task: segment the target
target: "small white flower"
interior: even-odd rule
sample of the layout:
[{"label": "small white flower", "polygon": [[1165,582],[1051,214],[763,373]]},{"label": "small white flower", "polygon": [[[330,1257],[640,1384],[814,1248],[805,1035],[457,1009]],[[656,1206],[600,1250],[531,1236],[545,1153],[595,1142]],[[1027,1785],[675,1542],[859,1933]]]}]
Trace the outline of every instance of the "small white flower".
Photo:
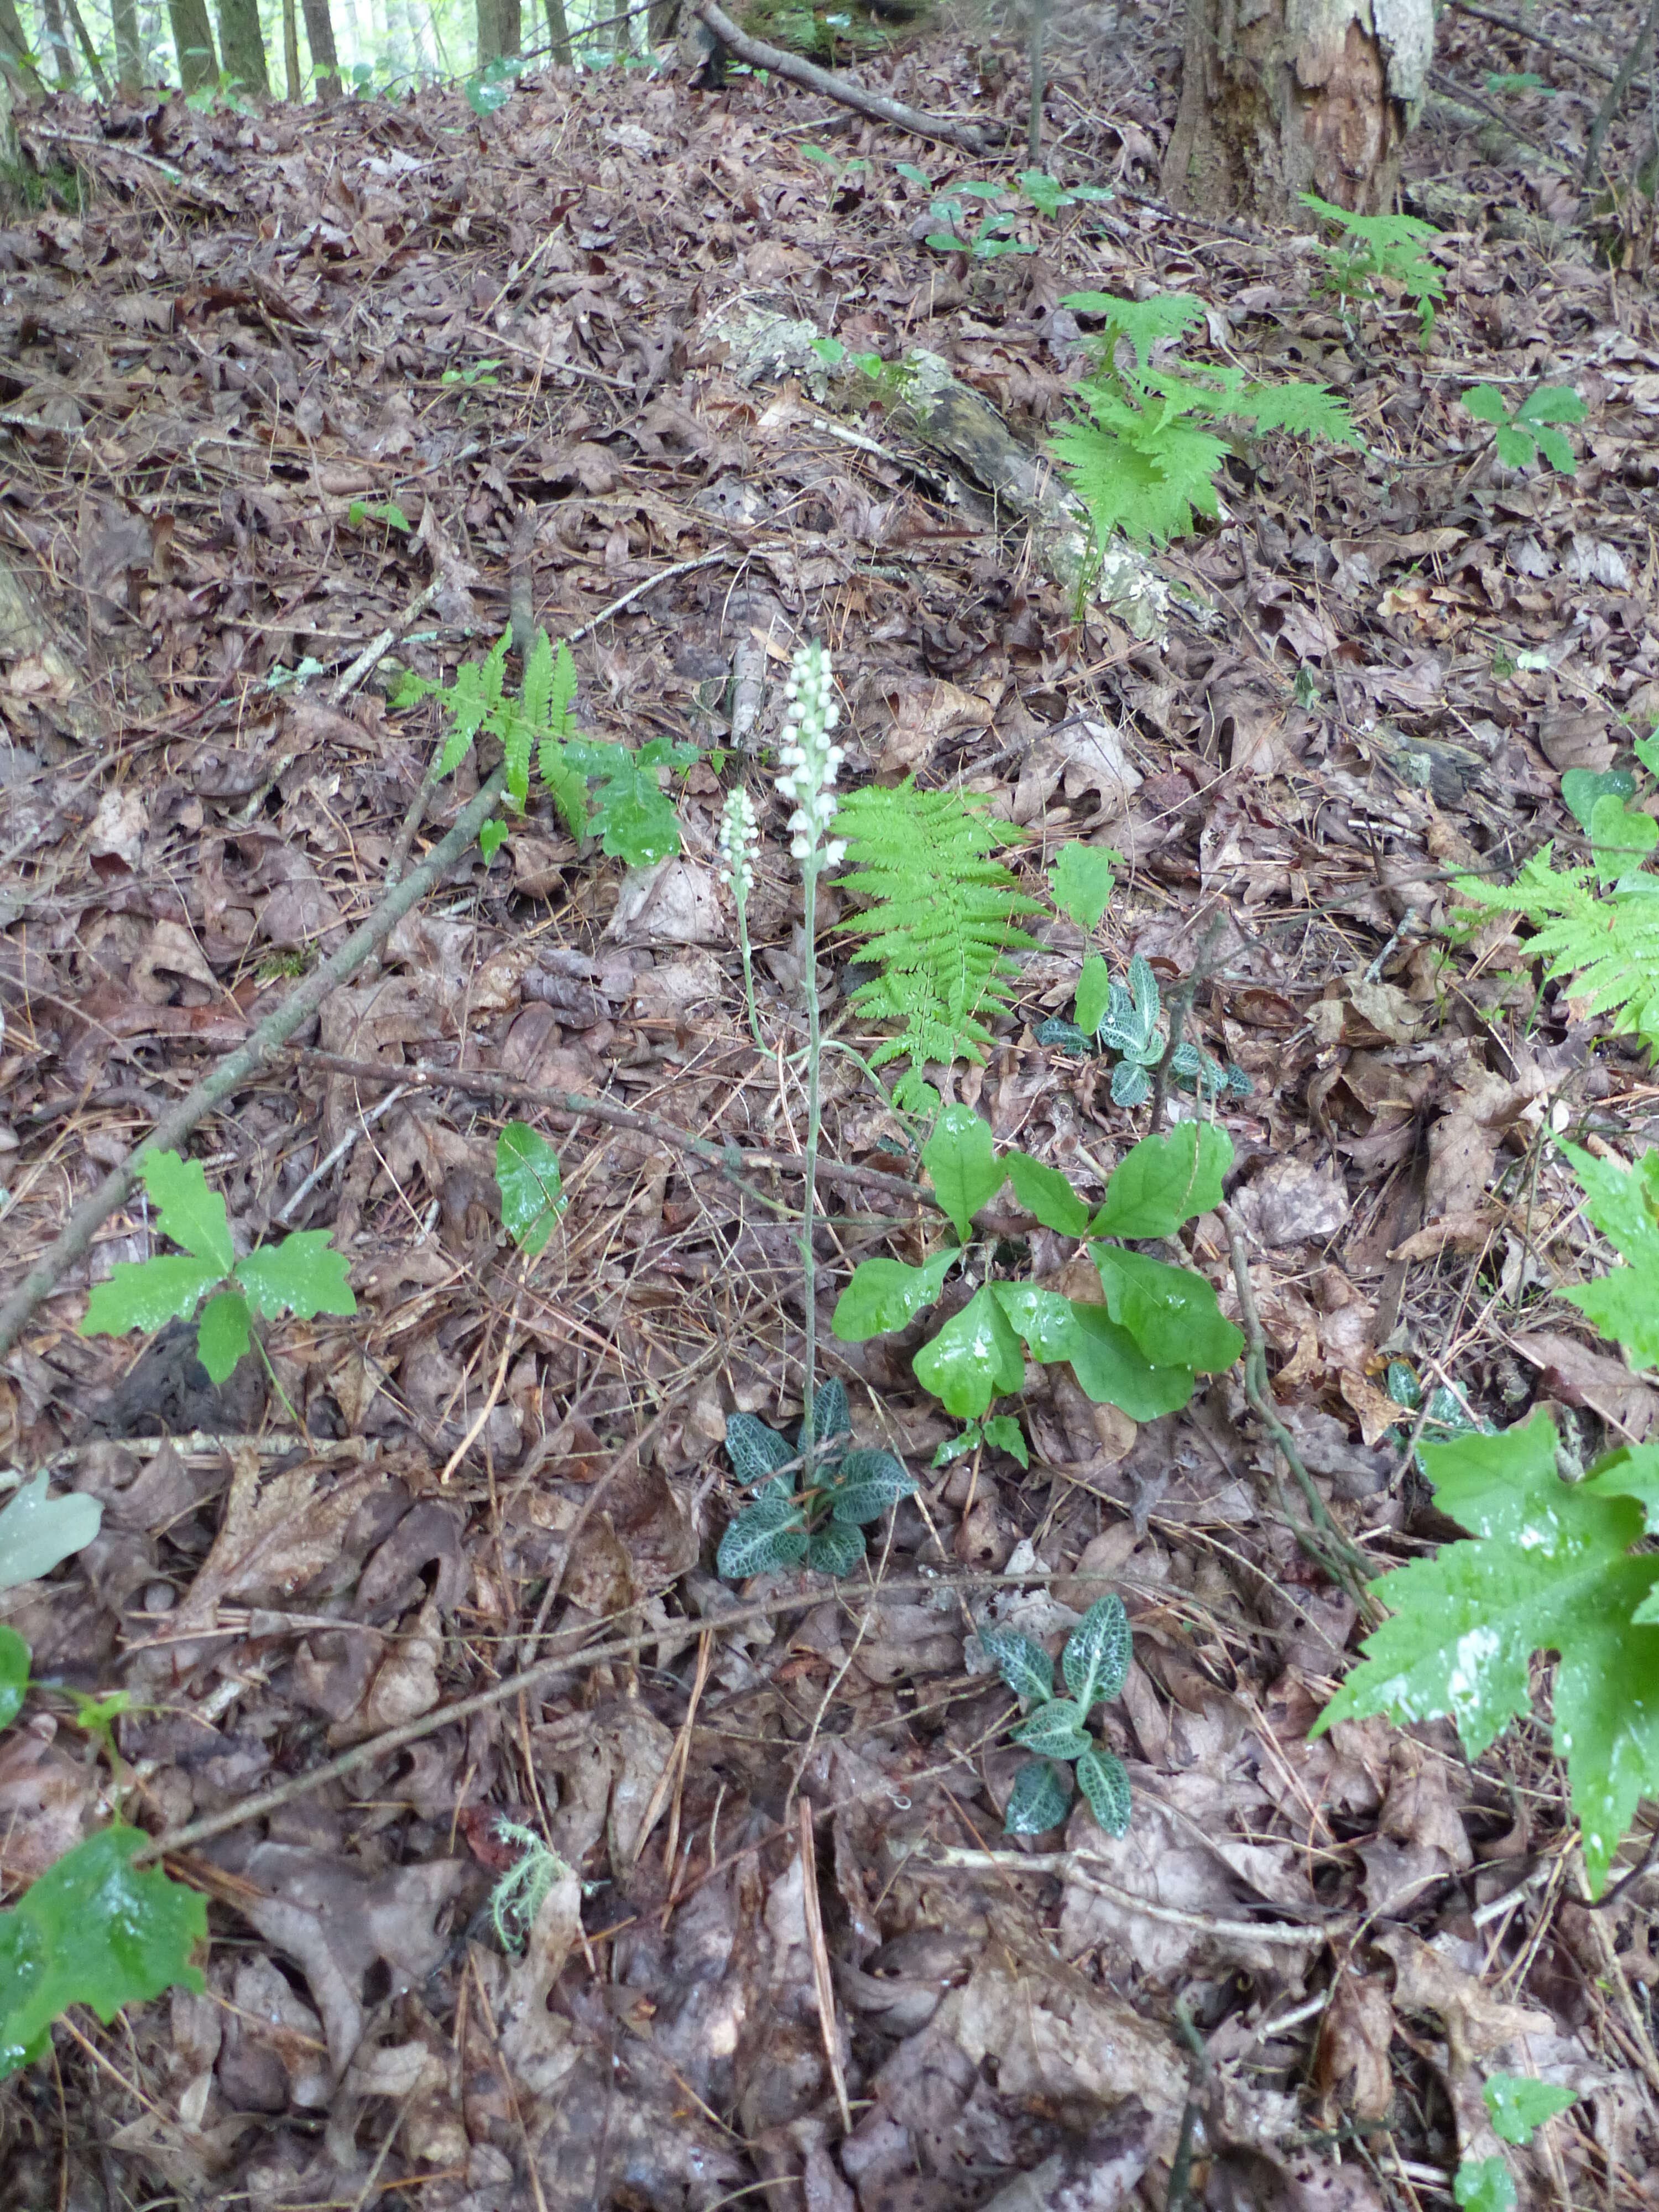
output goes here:
[{"label": "small white flower", "polygon": [[811,641],[796,650],[784,690],[791,707],[780,732],[778,792],[794,806],[789,823],[792,855],[805,861],[817,854],[823,866],[835,866],[844,852],[844,843],[825,842],[837,807],[833,791],[845,749],[830,743],[828,735],[839,720],[839,705],[834,692],[829,653],[821,643]]},{"label": "small white flower", "polygon": [[738,787],[728,794],[718,839],[722,864],[718,872],[720,882],[730,884],[739,904],[745,901],[754,882],[752,855],[758,839],[758,824],[755,809],[746,792]]}]

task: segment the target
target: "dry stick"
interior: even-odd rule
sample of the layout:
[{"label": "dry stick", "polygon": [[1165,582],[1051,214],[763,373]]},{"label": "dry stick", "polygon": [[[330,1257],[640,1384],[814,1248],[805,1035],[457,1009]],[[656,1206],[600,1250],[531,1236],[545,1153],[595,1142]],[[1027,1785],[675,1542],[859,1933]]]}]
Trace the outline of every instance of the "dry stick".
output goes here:
[{"label": "dry stick", "polygon": [[[399,1085],[407,1091],[421,1088],[447,1089],[534,1106],[549,1114],[573,1119],[586,1119],[653,1137],[740,1182],[737,1171],[803,1173],[805,1163],[799,1156],[721,1145],[694,1135],[667,1121],[579,1093],[542,1089],[512,1078],[487,1072],[453,1072],[416,1066],[398,1068],[350,1059],[313,1048],[292,1046],[288,1048],[306,1065],[360,1080]],[[819,1178],[942,1212],[937,1200],[904,1177],[876,1169],[819,1161]]]},{"label": "dry stick", "polygon": [[368,920],[257,1027],[248,1039],[158,1121],[149,1135],[74,1209],[59,1237],[0,1309],[0,1359],[10,1352],[38,1305],[54,1290],[64,1273],[85,1255],[102,1223],[129,1197],[146,1158],[177,1147],[219,1103],[258,1073],[298,1028],[312,1018],[330,992],[345,982],[389,935],[398,922],[473,844],[502,787],[504,769],[496,769],[426,859],[384,897]]},{"label": "dry stick", "polygon": [[1091,1855],[1082,1851],[1027,1854],[945,1846],[923,1846],[904,1860],[906,1873],[923,1875],[960,1869],[1059,1875],[1102,1896],[1121,1908],[1156,1922],[1205,1931],[1232,1940],[1252,1940],[1271,1945],[1316,1950],[1353,1928],[1352,1916],[1331,1915],[1313,1924],[1224,1919],[1157,1904],[1121,1888],[1094,1872]]},{"label": "dry stick", "polygon": [[983,130],[926,114],[896,100],[869,93],[853,82],[787,52],[749,36],[712,0],[696,0],[694,13],[736,57],[751,67],[764,70],[838,102],[873,120],[884,122],[909,134],[954,145],[978,157],[1003,137],[1000,125]]},{"label": "dry stick", "polygon": [[1588,134],[1585,155],[1580,177],[1580,188],[1588,192],[1599,169],[1601,150],[1606,134],[1635,76],[1640,61],[1652,46],[1656,31],[1659,27],[1659,0],[1653,0],[1642,26],[1612,82]]},{"label": "dry stick", "polygon": [[1450,3],[1461,11],[1534,45],[1562,56],[1585,72],[1609,83],[1615,78],[1616,70],[1603,63],[1569,47],[1566,44],[1510,17],[1473,3],[1473,0],[1450,0]]},{"label": "dry stick", "polygon": [[[754,1625],[787,1612],[810,1610],[816,1599],[799,1590],[728,1610],[710,1618],[660,1624],[635,1636],[619,1638],[538,1662],[485,1689],[384,1733],[271,1790],[164,1833],[135,1853],[135,1863],[184,1850],[258,1819],[363,1765],[452,1724],[469,1719],[564,1674],[678,1641],[689,1643],[706,1633]],[[872,1597],[935,1595],[942,1589],[1023,1588],[1051,1581],[1052,1571],[1039,1569],[1019,1574],[919,1575],[894,1581],[861,1593]],[[586,1715],[570,1717],[580,1728],[587,1725]],[[854,1592],[836,1593],[850,1605]]]},{"label": "dry stick", "polygon": [[812,1804],[804,1796],[798,1801],[799,1845],[803,1881],[803,1904],[823,2044],[838,2104],[844,2135],[852,2135],[854,2124],[838,2045],[833,1982],[824,1937],[819,1898]]},{"label": "dry stick", "polygon": [[1368,1620],[1375,1620],[1375,1609],[1364,1590],[1374,1571],[1364,1555],[1334,1522],[1291,1436],[1273,1407],[1267,1370],[1266,1338],[1249,1275],[1244,1230],[1231,1206],[1224,1204],[1218,1210],[1227,1236],[1246,1346],[1242,1370],[1247,1401],[1284,1457],[1304,1496],[1313,1528],[1291,1524],[1302,1549],[1339,1583]]}]

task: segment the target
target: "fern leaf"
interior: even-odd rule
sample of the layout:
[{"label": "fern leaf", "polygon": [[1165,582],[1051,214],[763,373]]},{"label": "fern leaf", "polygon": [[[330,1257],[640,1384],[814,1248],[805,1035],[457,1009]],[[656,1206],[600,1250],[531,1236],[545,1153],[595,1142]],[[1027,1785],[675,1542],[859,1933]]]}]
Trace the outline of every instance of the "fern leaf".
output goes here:
[{"label": "fern leaf", "polygon": [[1320,437],[1364,451],[1364,441],[1344,404],[1322,384],[1292,384],[1249,386],[1237,411],[1253,421],[1262,433],[1276,430]]},{"label": "fern leaf", "polygon": [[1127,338],[1133,347],[1140,369],[1147,368],[1154,346],[1161,339],[1176,337],[1206,319],[1202,302],[1183,295],[1159,295],[1143,301],[1132,301],[1102,293],[1085,292],[1069,295],[1060,303],[1073,313],[1097,315],[1106,319],[1105,350],[1109,365],[1119,340]]},{"label": "fern leaf", "polygon": [[908,1054],[914,1063],[982,1056],[991,1040],[985,1017],[1006,1006],[1011,998],[1012,950],[1033,949],[1035,941],[1017,926],[1018,917],[1042,911],[993,854],[1003,835],[984,805],[945,792],[921,792],[909,781],[894,789],[872,787],[842,799],[835,826],[848,840],[850,866],[840,886],[870,905],[836,926],[866,939],[862,957],[879,965],[882,973],[854,993],[853,1002],[866,1017],[901,1024],[901,1034],[877,1048],[872,1065]]},{"label": "fern leaf", "polygon": [[1135,540],[1161,543],[1191,533],[1195,512],[1214,516],[1218,500],[1212,479],[1230,450],[1224,440],[1180,420],[1156,422],[1088,386],[1081,392],[1095,420],[1065,422],[1054,433],[1050,441],[1078,495],[1090,511],[1102,547],[1117,529]]},{"label": "fern leaf", "polygon": [[1585,870],[1555,870],[1551,844],[1530,856],[1510,885],[1496,885],[1474,877],[1456,879],[1457,895],[1478,907],[1516,912],[1531,923],[1535,932],[1528,950],[1547,962],[1546,974],[1552,979],[1571,978],[1573,994],[1584,1000],[1594,1014],[1612,1014],[1611,1034],[1638,1034],[1648,1045],[1659,1050],[1659,878],[1630,876],[1607,895],[1597,895]]}]

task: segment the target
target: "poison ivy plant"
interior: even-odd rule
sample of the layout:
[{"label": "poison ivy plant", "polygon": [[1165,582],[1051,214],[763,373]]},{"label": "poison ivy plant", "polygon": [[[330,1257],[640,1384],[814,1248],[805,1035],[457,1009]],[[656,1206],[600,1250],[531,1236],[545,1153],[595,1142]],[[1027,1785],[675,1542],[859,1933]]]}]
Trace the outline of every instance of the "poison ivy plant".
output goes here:
[{"label": "poison ivy plant", "polygon": [[499,1133],[496,1154],[496,1182],[501,1202],[503,1224],[519,1248],[533,1259],[544,1249],[565,1206],[559,1161],[551,1146],[528,1123],[510,1121]]},{"label": "poison ivy plant", "polygon": [[298,1231],[236,1259],[222,1196],[209,1189],[201,1164],[165,1151],[143,1153],[138,1170],[156,1211],[155,1231],[183,1249],[138,1262],[118,1262],[110,1279],[94,1286],[79,1333],[122,1334],[136,1328],[152,1332],[174,1318],[189,1320],[206,1297],[198,1328],[198,1354],[213,1382],[224,1382],[250,1346],[252,1321],[289,1312],[306,1321],[321,1313],[348,1316],[356,1311],[345,1257],[330,1249],[327,1231]]},{"label": "poison ivy plant", "polygon": [[1098,555],[1115,532],[1154,544],[1191,534],[1197,516],[1218,514],[1217,476],[1231,449],[1219,426],[1232,421],[1263,433],[1279,430],[1364,447],[1343,404],[1322,384],[1252,384],[1231,364],[1194,364],[1183,374],[1153,363],[1154,348],[1204,322],[1202,303],[1179,295],[1133,301],[1100,293],[1078,293],[1061,301],[1073,313],[1098,316],[1105,320],[1097,366],[1076,388],[1082,414],[1054,434],[1050,444],[1091,519]]},{"label": "poison ivy plant", "polygon": [[793,1443],[748,1413],[733,1413],[726,1421],[726,1449],[734,1474],[757,1495],[731,1522],[717,1550],[718,1572],[732,1580],[799,1565],[839,1577],[850,1572],[866,1554],[865,1528],[916,1487],[904,1465],[890,1453],[853,1445],[844,1387],[833,1378],[813,1393],[811,1480],[799,1486],[808,1438],[804,1423]]},{"label": "poison ivy plant", "polygon": [[[1036,1031],[1039,1044],[1079,1054],[1104,1049],[1118,1055],[1111,1077],[1112,1102],[1127,1109],[1142,1104],[1152,1093],[1152,1076],[1166,1050],[1161,996],[1156,977],[1148,963],[1138,954],[1130,959],[1127,984],[1113,979],[1104,960],[1093,954],[1085,958],[1079,974],[1073,1021],[1049,1020]],[[1249,1078],[1231,1064],[1220,1062],[1189,1039],[1182,1038],[1171,1056],[1169,1073],[1178,1084],[1208,1099],[1227,1093],[1249,1097],[1253,1087]]]},{"label": "poison ivy plant", "polygon": [[1566,386],[1543,386],[1530,392],[1511,412],[1501,392],[1491,385],[1480,385],[1463,392],[1461,404],[1470,415],[1496,427],[1494,443],[1498,459],[1509,467],[1525,467],[1540,454],[1552,468],[1566,476],[1576,473],[1576,460],[1568,441],[1554,425],[1582,422],[1588,410],[1576,390]]},{"label": "poison ivy plant", "polygon": [[1042,1646],[1012,1628],[981,1625],[978,1639],[1010,1687],[1030,1710],[1012,1733],[1012,1741],[1039,1754],[1018,1771],[1005,1811],[1005,1829],[1010,1834],[1042,1834],[1064,1822],[1079,1785],[1097,1824],[1109,1836],[1121,1837],[1131,1819],[1130,1784],[1122,1763],[1089,1733],[1086,1722],[1094,1705],[1116,1698],[1121,1690],[1132,1654],[1132,1638],[1121,1599],[1109,1594],[1088,1609],[1067,1638],[1061,1655],[1062,1694],[1055,1692],[1052,1661]]},{"label": "poison ivy plant", "polygon": [[1068,1362],[1079,1386],[1094,1401],[1115,1405],[1141,1422],[1188,1403],[1198,1371],[1229,1367],[1242,1351],[1243,1337],[1221,1314],[1213,1291],[1201,1276],[1103,1239],[1163,1239],[1219,1203],[1233,1150],[1224,1131],[1192,1121],[1135,1145],[1113,1173],[1100,1206],[1091,1208],[1059,1172],[1020,1151],[995,1157],[988,1125],[959,1104],[945,1109],[922,1155],[942,1205],[963,1243],[916,1267],[889,1259],[860,1262],[837,1303],[831,1328],[842,1341],[860,1341],[905,1326],[939,1297],[949,1269],[969,1246],[973,1216],[1011,1180],[1020,1205],[1054,1233],[1086,1243],[1101,1279],[1102,1303],[1078,1301],[1037,1284],[987,1279],[913,1358],[915,1376],[961,1421],[983,1423],[996,1399],[1022,1389],[1027,1356],[1041,1363]]},{"label": "poison ivy plant", "polygon": [[[670,857],[681,848],[675,805],[659,787],[663,769],[688,768],[699,757],[696,747],[659,738],[636,749],[578,737],[571,718],[578,676],[568,643],[555,647],[540,630],[526,663],[519,697],[507,696],[505,669],[511,633],[503,635],[483,661],[462,664],[450,685],[405,673],[392,700],[393,708],[404,709],[428,696],[436,697],[450,722],[437,774],[452,775],[481,733],[495,738],[503,749],[508,811],[522,813],[528,801],[532,752],[541,779],[573,837],[598,837],[606,855],[638,867]],[[499,819],[484,825],[479,841],[488,860],[493,857],[509,831]]]}]

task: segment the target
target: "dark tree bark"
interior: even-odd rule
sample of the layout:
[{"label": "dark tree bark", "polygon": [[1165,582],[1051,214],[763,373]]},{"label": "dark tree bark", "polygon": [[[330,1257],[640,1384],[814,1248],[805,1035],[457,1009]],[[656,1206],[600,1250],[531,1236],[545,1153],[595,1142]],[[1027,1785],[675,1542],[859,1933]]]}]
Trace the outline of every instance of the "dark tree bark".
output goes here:
[{"label": "dark tree bark", "polygon": [[218,80],[218,59],[204,0],[167,0],[182,87],[186,93],[216,86]]},{"label": "dark tree bark", "polygon": [[64,0],[70,20],[93,81],[97,98],[106,102],[110,96],[109,86],[96,46],[91,38],[76,0]]},{"label": "dark tree bark", "polygon": [[118,92],[123,100],[137,99],[143,85],[143,53],[135,0],[112,0],[112,15],[115,49]]},{"label": "dark tree bark", "polygon": [[217,0],[223,70],[243,96],[270,97],[269,73],[257,0]]},{"label": "dark tree bark", "polygon": [[339,65],[332,27],[329,0],[301,0],[313,76],[313,89],[318,99],[338,98],[341,88]]},{"label": "dark tree bark", "polygon": [[282,26],[286,97],[290,103],[298,104],[301,98],[301,75],[298,46],[297,12],[295,0],[282,0]]},{"label": "dark tree bark", "polygon": [[520,0],[476,0],[477,47],[477,65],[482,68],[490,62],[518,55],[521,51],[521,20]]},{"label": "dark tree bark", "polygon": [[[41,82],[30,46],[16,10],[15,0],[0,0],[0,67],[9,82],[27,92],[40,89]],[[7,127],[9,132],[9,109],[8,106]]]},{"label": "dark tree bark", "polygon": [[558,65],[568,67],[574,65],[569,29],[564,0],[545,0],[552,60]]},{"label": "dark tree bark", "polygon": [[1294,212],[1298,194],[1309,191],[1355,212],[1372,212],[1389,204],[1398,182],[1401,148],[1420,109],[1433,42],[1433,0],[1188,0],[1181,104],[1162,172],[1164,192],[1176,208],[1241,212],[1278,222]]},{"label": "dark tree bark", "polygon": [[75,84],[76,73],[69,40],[61,0],[43,0],[42,10],[46,45],[51,53],[54,72],[59,90],[70,91]]}]

